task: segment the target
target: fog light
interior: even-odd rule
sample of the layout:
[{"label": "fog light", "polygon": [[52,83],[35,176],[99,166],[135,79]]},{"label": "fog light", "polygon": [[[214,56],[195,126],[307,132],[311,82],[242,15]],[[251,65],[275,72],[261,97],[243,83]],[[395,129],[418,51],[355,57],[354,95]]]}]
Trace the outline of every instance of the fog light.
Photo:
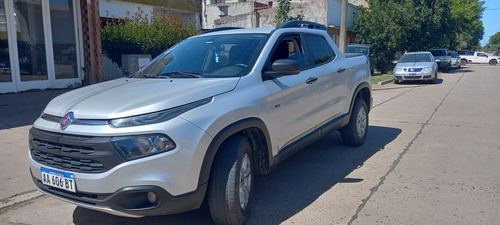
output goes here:
[{"label": "fog light", "polygon": [[147,198],[150,203],[155,203],[157,201],[157,197],[155,193],[153,192],[147,192]]}]

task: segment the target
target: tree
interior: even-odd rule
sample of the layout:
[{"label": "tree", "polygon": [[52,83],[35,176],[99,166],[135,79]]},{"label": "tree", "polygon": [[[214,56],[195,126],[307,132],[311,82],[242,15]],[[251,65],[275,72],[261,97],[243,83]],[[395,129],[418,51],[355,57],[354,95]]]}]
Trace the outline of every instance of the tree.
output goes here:
[{"label": "tree", "polygon": [[278,7],[275,18],[275,24],[278,25],[284,22],[292,20],[303,20],[304,18],[305,17],[301,14],[299,14],[296,16],[295,17],[289,16],[289,13],[291,9],[291,1],[289,0],[279,0]]},{"label": "tree", "polygon": [[484,34],[484,27],[481,20],[482,14],[484,10],[484,1],[476,0],[451,0],[451,14],[453,19],[455,20],[456,26],[455,25],[457,36],[456,47],[466,49],[475,49],[480,47],[479,42],[482,38]]},{"label": "tree", "polygon": [[486,49],[489,51],[496,51],[500,50],[500,32],[498,32],[491,36],[490,36],[489,41],[486,45],[485,48]]},{"label": "tree", "polygon": [[377,69],[384,72],[394,58],[395,53],[409,51],[420,51],[438,47],[451,48],[456,42],[456,34],[453,29],[455,23],[450,12],[450,0],[371,0],[369,9],[365,8],[360,8],[355,19],[354,28],[357,35],[357,41],[364,43],[371,44],[375,52],[380,53],[376,65]]}]

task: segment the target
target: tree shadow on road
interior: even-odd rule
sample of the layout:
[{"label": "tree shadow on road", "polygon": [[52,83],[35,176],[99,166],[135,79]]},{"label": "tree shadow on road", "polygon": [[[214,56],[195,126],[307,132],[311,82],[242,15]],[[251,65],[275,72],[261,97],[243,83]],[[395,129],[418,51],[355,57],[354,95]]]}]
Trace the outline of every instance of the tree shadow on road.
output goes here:
[{"label": "tree shadow on road", "polygon": [[[375,126],[370,126],[368,136],[364,145],[356,148],[344,146],[339,132],[333,132],[285,160],[270,174],[256,177],[253,195],[254,199],[248,224],[279,224],[293,216],[301,211],[338,183],[360,183],[362,179],[345,177],[356,169],[361,167],[363,163],[399,136],[402,130],[395,128]],[[147,217],[137,219],[120,217],[77,207],[73,214],[73,221],[75,225],[105,224],[141,225],[146,224],[152,225],[157,224],[182,225],[186,224],[209,225],[213,224],[207,205],[203,204],[200,209],[185,213],[167,216]]]}]

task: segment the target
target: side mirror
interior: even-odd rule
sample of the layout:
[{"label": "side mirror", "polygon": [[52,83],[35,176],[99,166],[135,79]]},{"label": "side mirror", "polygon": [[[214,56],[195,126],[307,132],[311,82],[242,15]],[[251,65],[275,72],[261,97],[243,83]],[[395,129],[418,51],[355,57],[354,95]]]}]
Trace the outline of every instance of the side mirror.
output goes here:
[{"label": "side mirror", "polygon": [[278,77],[288,75],[295,75],[300,73],[301,72],[301,68],[299,62],[295,60],[287,59],[282,59],[280,60],[276,60],[272,65],[272,71],[266,71],[265,74],[267,76],[274,77]]}]

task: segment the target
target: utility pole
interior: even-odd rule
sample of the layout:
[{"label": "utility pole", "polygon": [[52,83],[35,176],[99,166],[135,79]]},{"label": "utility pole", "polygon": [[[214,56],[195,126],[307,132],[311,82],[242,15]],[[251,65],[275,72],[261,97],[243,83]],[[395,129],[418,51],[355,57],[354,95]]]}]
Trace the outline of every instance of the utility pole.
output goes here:
[{"label": "utility pole", "polygon": [[348,0],[342,0],[342,6],[341,19],[340,38],[339,45],[340,51],[344,53],[345,51],[347,32],[346,25],[347,27],[347,10]]}]

